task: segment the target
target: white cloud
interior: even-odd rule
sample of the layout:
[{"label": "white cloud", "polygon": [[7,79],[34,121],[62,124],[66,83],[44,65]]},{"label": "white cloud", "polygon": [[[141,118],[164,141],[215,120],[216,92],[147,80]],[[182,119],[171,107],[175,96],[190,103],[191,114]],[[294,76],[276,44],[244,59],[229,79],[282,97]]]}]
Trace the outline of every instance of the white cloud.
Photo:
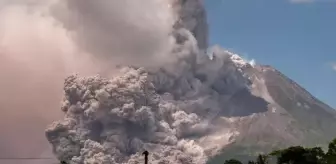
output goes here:
[{"label": "white cloud", "polygon": [[252,58],[251,60],[247,55],[245,55],[241,58],[243,58],[243,60],[253,66],[257,65],[256,64],[256,60]]},{"label": "white cloud", "polygon": [[255,59],[253,59],[249,61],[249,64],[253,66],[257,65],[256,64],[256,63]]},{"label": "white cloud", "polygon": [[335,62],[331,64],[332,69],[335,71],[336,71],[336,62]]}]

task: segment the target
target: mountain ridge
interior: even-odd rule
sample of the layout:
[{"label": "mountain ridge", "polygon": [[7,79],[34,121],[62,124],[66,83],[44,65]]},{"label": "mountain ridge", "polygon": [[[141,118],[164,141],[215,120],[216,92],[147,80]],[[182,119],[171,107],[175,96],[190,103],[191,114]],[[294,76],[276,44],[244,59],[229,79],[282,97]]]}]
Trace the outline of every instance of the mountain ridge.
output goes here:
[{"label": "mountain ridge", "polygon": [[[266,153],[276,149],[294,145],[299,145],[316,146],[316,144],[321,144],[325,146],[329,140],[333,139],[336,134],[334,130],[335,126],[336,111],[332,108],[315,97],[293,80],[289,78],[276,69],[269,65],[255,65],[254,68],[250,67],[248,68],[251,69],[257,70],[257,74],[264,74],[261,76],[266,76],[265,80],[265,84],[273,101],[274,106],[270,109],[264,111],[265,115],[268,115],[273,118],[268,121],[268,125],[260,124],[262,119],[268,119],[266,117],[253,118],[248,122],[249,126],[242,131],[248,131],[253,128],[253,124],[257,124],[259,128],[263,129],[261,132],[255,129],[255,132],[242,134],[240,139],[237,139],[235,142],[223,149],[222,155],[215,157],[211,163],[214,163],[231,157],[235,157],[244,161],[255,158],[251,154],[255,155],[259,152]],[[275,106],[284,112],[276,116],[281,118],[281,115],[286,115],[290,117],[289,121],[294,123],[294,125],[286,126],[294,129],[294,131],[288,131],[286,130],[281,133],[271,130],[278,126],[274,123],[277,119],[267,113],[274,112]],[[265,141],[270,134],[273,139],[269,142],[280,142],[279,145],[275,146],[269,143],[268,148],[260,148],[261,144],[260,141]],[[281,97],[287,97],[288,94],[283,94],[287,91],[293,89],[294,91],[293,97],[289,96],[290,98],[286,100],[281,99]],[[292,103],[291,101],[295,101],[293,103],[297,103],[297,107],[289,106],[285,103]],[[254,72],[250,70],[249,75],[250,77],[257,76]],[[301,113],[307,120],[298,117]],[[284,136],[284,134],[292,134],[292,137],[288,136]],[[263,128],[271,125],[274,128]],[[301,111],[301,107],[309,112]],[[315,123],[312,124],[306,123],[311,121]],[[250,144],[243,147],[244,143]],[[285,121],[287,119],[283,118],[281,120]],[[323,136],[317,134],[321,132]],[[279,79],[285,79],[284,81],[278,80]],[[286,91],[281,93],[280,90]],[[312,118],[315,116],[320,118]],[[257,139],[253,139],[253,137],[257,137]],[[289,85],[283,83],[285,83],[291,84]],[[315,136],[315,138],[310,136]]]}]

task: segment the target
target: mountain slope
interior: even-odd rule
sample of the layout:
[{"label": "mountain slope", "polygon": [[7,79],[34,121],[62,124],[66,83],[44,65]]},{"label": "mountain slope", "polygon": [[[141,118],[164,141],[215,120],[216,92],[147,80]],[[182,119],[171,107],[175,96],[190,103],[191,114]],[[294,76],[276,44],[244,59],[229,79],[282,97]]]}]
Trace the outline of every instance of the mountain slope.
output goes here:
[{"label": "mountain slope", "polygon": [[[253,81],[249,90],[236,94],[231,101],[239,104],[244,104],[242,108],[238,109],[233,109],[234,113],[230,116],[239,117],[239,121],[237,121],[237,128],[240,129],[240,135],[235,142],[223,149],[223,153],[214,158],[213,162],[227,158],[235,157],[243,160],[247,160],[253,155],[262,152],[266,153],[276,149],[299,144],[309,146],[323,145],[326,146],[327,142],[336,137],[336,111],[316,98],[292,80],[270,66],[256,65],[255,66],[242,69],[246,76]],[[246,99],[246,93],[251,93],[262,99],[258,103],[257,100],[251,101],[251,96]],[[248,115],[241,114],[248,113]]]}]

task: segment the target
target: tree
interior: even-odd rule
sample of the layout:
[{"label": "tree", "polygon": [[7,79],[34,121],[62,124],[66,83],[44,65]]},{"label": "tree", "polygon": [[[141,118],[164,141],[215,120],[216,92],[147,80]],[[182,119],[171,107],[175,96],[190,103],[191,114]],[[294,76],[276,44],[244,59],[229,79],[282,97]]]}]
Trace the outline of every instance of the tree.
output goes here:
[{"label": "tree", "polygon": [[277,163],[280,164],[286,163],[297,164],[301,164],[301,163],[303,160],[303,154],[305,153],[305,149],[303,147],[299,146],[294,146],[296,147],[290,147],[286,149],[276,151],[271,153],[273,155],[277,156]]},{"label": "tree", "polygon": [[328,147],[328,151],[325,156],[325,159],[328,164],[336,164],[336,139],[334,139],[334,140],[330,142]]},{"label": "tree", "polygon": [[248,161],[248,164],[268,164],[269,163],[268,160],[268,156],[266,155],[259,154],[256,160],[257,161]]},{"label": "tree", "polygon": [[[256,161],[248,161],[248,164],[265,164],[269,163],[269,158],[267,157],[274,156],[275,156],[277,160],[277,164],[336,164],[336,137],[334,140],[329,143],[328,149],[327,153],[324,152],[321,147],[306,148],[299,146],[293,146],[285,149],[273,151],[268,155],[258,155]],[[237,160],[233,159],[229,160],[228,160],[223,164],[241,164],[241,162]]]},{"label": "tree", "polygon": [[290,147],[286,149],[275,151],[271,153],[271,155],[275,155],[277,158],[277,163],[280,164],[288,163],[295,164],[321,164],[325,163],[324,161],[325,155],[323,151],[320,147],[310,148],[304,148],[300,146],[293,146],[295,147]]},{"label": "tree", "polygon": [[267,164],[268,162],[267,157],[268,156],[259,154],[257,158],[256,164]]},{"label": "tree", "polygon": [[248,161],[248,164],[258,164],[256,162],[252,161]]},{"label": "tree", "polygon": [[229,159],[231,160],[227,160],[223,163],[226,164],[241,164],[243,163],[235,159]]},{"label": "tree", "polygon": [[316,164],[324,164],[325,162],[325,154],[323,150],[321,150],[323,149],[319,147],[315,147],[313,148],[305,148],[306,152],[304,156],[307,163]]}]

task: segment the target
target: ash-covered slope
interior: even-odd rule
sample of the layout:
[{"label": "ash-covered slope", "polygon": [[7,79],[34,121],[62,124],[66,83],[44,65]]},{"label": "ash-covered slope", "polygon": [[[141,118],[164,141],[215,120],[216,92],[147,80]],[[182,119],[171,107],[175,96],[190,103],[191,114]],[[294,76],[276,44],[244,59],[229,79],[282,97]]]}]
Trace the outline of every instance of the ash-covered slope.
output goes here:
[{"label": "ash-covered slope", "polygon": [[65,115],[64,119],[51,124],[46,131],[46,137],[53,147],[54,153],[58,159],[67,161],[73,164],[83,164],[142,163],[141,152],[146,149],[151,152],[150,163],[155,164],[169,163],[176,164],[202,164],[215,156],[219,159],[225,155],[235,155],[248,156],[251,152],[268,151],[275,147],[280,147],[295,144],[304,144],[313,145],[319,143],[325,143],[335,136],[336,112],[328,106],[317,100],[306,91],[277,71],[269,66],[251,65],[240,57],[217,46],[208,49],[206,54],[204,50],[207,46],[207,30],[204,11],[201,1],[187,0],[185,1],[173,1],[172,5],[179,18],[176,22],[170,36],[173,41],[170,53],[165,55],[174,60],[164,63],[159,67],[141,67],[125,66],[120,69],[120,73],[111,78],[96,76],[88,77],[70,76],[65,81],[62,110]]},{"label": "ash-covered slope", "polygon": [[276,149],[294,145],[299,145],[314,146],[319,145],[326,146],[326,143],[336,137],[336,111],[327,105],[317,99],[296,83],[278,71],[270,66],[260,65],[256,65],[252,67],[244,67],[242,70],[246,77],[251,80],[252,84],[248,88],[234,94],[231,98],[232,107],[225,111],[223,116],[232,118],[236,128],[240,130],[240,135],[236,137],[234,142],[227,146],[215,157],[208,163],[217,163],[227,158],[238,158],[242,160],[250,159],[254,156],[261,152],[269,152]]}]

